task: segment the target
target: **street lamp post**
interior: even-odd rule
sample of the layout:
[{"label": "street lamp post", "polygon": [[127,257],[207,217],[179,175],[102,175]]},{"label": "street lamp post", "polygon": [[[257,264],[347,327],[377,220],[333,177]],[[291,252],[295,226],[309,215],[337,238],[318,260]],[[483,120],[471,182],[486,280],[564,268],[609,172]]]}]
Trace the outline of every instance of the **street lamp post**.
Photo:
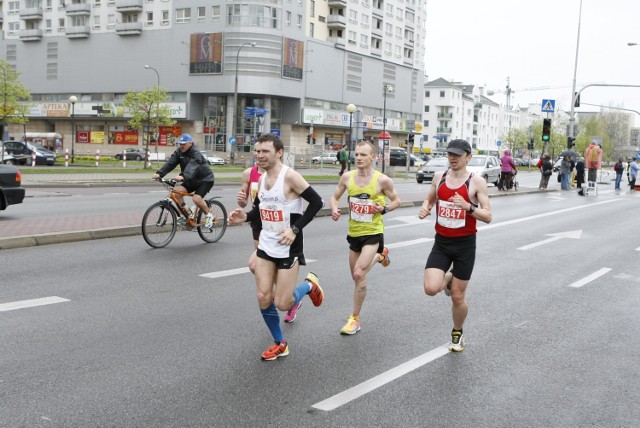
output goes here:
[{"label": "street lamp post", "polygon": [[383,84],[383,100],[384,98],[383,105],[383,136],[382,159],[382,172],[385,173],[385,156],[387,144],[386,131],[386,124],[387,120],[386,115],[386,105],[387,93],[392,93],[394,89],[392,85],[387,84]]},{"label": "street lamp post", "polygon": [[78,100],[76,96],[73,95],[69,97],[69,102],[71,103],[72,107],[71,117],[72,121],[72,138],[71,142],[72,146],[71,151],[71,162],[74,163],[74,159],[75,153],[74,149],[75,137],[75,104]]},{"label": "street lamp post", "polygon": [[[238,100],[238,79],[239,57],[240,53],[243,47],[246,46],[256,47],[256,42],[248,42],[242,44],[238,49],[236,57],[235,78],[234,96],[233,109],[233,113],[232,136],[235,138],[237,130],[237,114],[238,108],[237,104]],[[233,146],[232,151],[232,164],[235,165],[235,158],[234,151],[237,144],[237,139],[236,142]]]},{"label": "street lamp post", "polygon": [[352,137],[353,133],[352,126],[352,120],[353,114],[356,110],[357,108],[353,103],[352,105],[351,103],[347,105],[346,109],[350,116],[349,125],[348,149],[348,159],[347,163],[348,171],[350,171],[351,158],[352,146]]},{"label": "street lamp post", "polygon": [[[158,151],[158,147],[160,138],[159,123],[158,121],[157,123],[157,132],[155,148],[156,160],[157,164],[159,160]],[[148,65],[144,65],[145,69],[149,69],[154,71],[156,73],[157,79],[157,91],[161,90],[160,89],[160,76],[158,70],[153,67]],[[156,116],[158,119],[159,113],[159,100],[157,104]],[[145,151],[146,153],[149,147],[147,147]],[[150,133],[150,128],[149,131]]]},{"label": "street lamp post", "polygon": [[567,141],[567,148],[571,149],[574,140],[576,136],[574,130],[575,132],[575,107],[577,94],[576,93],[576,78],[577,72],[578,58],[580,35],[581,20],[582,0],[580,0],[578,28],[576,50],[573,81],[572,89],[571,108],[570,113],[568,134]]}]

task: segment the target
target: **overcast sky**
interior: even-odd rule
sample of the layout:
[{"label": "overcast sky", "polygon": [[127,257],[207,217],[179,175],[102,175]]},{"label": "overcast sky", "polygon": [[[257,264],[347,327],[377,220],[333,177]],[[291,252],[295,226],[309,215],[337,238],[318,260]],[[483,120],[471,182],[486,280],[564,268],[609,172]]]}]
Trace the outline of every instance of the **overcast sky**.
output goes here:
[{"label": "overcast sky", "polygon": [[[439,78],[471,84],[484,85],[487,89],[504,90],[507,76],[514,94],[512,101],[513,106],[526,106],[530,103],[540,103],[544,98],[556,99],[557,104],[568,111],[570,107],[578,33],[580,0],[427,0],[426,71],[429,81]],[[625,84],[640,86],[640,0],[582,0],[582,9],[577,72],[577,90],[590,83]],[[580,96],[583,103],[610,105],[640,111],[640,88],[596,88],[586,88]],[[502,93],[491,98],[502,104],[507,100]],[[584,105],[577,111],[592,111],[600,108]],[[557,88],[546,90],[526,90],[541,87]],[[639,46],[629,47],[627,42],[637,42]],[[640,123],[640,115],[635,114],[635,124]]]}]

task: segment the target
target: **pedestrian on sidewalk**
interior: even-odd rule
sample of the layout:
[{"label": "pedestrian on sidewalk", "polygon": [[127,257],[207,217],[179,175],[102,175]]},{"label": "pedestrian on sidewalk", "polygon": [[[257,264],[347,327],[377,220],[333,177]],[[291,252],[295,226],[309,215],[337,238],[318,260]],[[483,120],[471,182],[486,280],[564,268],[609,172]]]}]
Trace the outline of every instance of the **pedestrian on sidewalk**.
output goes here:
[{"label": "pedestrian on sidewalk", "polygon": [[550,155],[546,152],[542,157],[540,162],[539,162],[541,174],[541,178],[539,186],[539,190],[546,190],[548,186],[550,176],[552,175],[553,166]]},{"label": "pedestrian on sidewalk", "polygon": [[433,247],[426,263],[423,282],[425,293],[429,296],[434,296],[444,290],[446,295],[451,297],[453,326],[449,351],[460,352],[464,350],[463,325],[468,313],[468,306],[466,300],[466,290],[474,267],[476,248],[476,220],[491,223],[492,217],[486,182],[484,178],[468,171],[467,166],[472,157],[471,145],[465,140],[456,139],[451,141],[446,149],[450,166],[448,170],[435,173],[431,187],[418,215],[421,220],[430,215],[434,206],[436,210],[435,228],[436,233]]},{"label": "pedestrian on sidewalk", "polygon": [[[373,163],[376,158],[376,150],[373,144],[367,141],[361,141],[356,145],[355,154],[356,169],[342,175],[337,188],[331,198],[330,203],[333,221],[338,221],[341,216],[341,211],[338,207],[338,203],[344,192],[348,192],[349,215],[347,239],[349,246],[349,264],[354,287],[353,309],[346,323],[340,330],[340,334],[353,335],[361,329],[360,314],[367,291],[366,275],[373,266],[378,263],[385,267],[389,265],[388,249],[384,245],[384,232],[383,215],[398,208],[400,204],[400,199],[394,187],[392,179],[373,168]],[[391,201],[386,204],[387,197]]]},{"label": "pedestrian on sidewalk", "polygon": [[348,156],[344,146],[343,146],[339,152],[338,155],[338,159],[341,165],[341,169],[338,175],[342,176],[346,169],[347,168]]}]

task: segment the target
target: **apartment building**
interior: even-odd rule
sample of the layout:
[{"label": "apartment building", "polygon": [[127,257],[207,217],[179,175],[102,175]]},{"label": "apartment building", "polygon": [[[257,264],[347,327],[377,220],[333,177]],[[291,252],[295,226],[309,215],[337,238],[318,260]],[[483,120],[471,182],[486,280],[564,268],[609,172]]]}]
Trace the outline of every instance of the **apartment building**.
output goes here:
[{"label": "apartment building", "polygon": [[[328,151],[347,142],[351,115],[346,109],[347,104],[356,104],[357,127],[364,137],[377,138],[383,128],[390,133],[393,145],[404,139],[412,121],[421,122],[426,0],[275,0],[211,2],[197,0],[0,0],[0,57],[20,73],[20,80],[32,94],[27,132],[57,133],[63,136],[62,148],[68,148],[73,133],[77,154],[101,149],[101,153],[117,152],[127,145],[141,145],[148,137],[169,153],[176,134],[191,132],[199,146],[225,156],[232,152],[250,153],[252,140],[260,133],[277,132],[289,150],[301,154],[312,151],[305,138]],[[127,91],[152,89],[155,84],[168,91],[170,112],[177,125],[167,128],[129,129],[122,100]],[[25,131],[21,125],[9,127],[9,134],[19,140]]]}]

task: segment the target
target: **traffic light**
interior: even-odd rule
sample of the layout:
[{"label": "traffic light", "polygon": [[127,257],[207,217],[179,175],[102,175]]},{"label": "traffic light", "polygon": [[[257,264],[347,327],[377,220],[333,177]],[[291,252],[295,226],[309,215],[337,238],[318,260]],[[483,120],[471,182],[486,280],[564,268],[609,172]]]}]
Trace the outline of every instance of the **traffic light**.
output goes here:
[{"label": "traffic light", "polygon": [[311,134],[308,134],[306,137],[306,142],[307,144],[311,144]]},{"label": "traffic light", "polygon": [[410,134],[409,132],[408,138],[408,142],[413,145],[414,143],[414,134],[412,131]]},{"label": "traffic light", "polygon": [[542,137],[542,141],[546,142],[550,140],[552,120],[548,118],[544,118],[543,121]]},{"label": "traffic light", "polygon": [[315,145],[316,143],[316,138],[312,138],[312,144]]},{"label": "traffic light", "polygon": [[571,137],[568,137],[567,140],[567,148],[571,149],[574,145],[575,147],[575,138]]}]

